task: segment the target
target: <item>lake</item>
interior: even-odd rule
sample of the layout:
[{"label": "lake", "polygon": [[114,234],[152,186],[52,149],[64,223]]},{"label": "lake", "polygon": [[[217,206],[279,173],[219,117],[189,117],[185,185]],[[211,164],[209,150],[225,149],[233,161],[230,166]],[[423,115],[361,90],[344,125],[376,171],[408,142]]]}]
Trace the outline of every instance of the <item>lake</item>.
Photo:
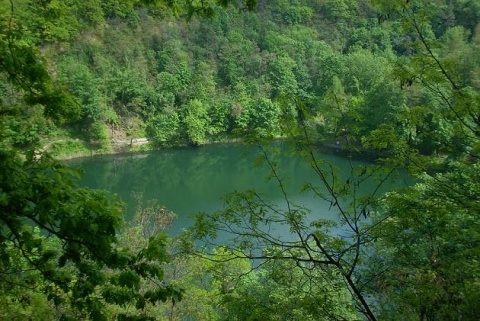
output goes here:
[{"label": "lake", "polygon": [[[254,189],[266,194],[269,199],[281,206],[282,195],[275,182],[266,180],[270,170],[267,166],[254,166],[254,159],[262,154],[258,148],[241,144],[215,144],[197,148],[188,148],[170,149],[141,154],[97,156],[67,161],[70,166],[82,166],[85,172],[80,185],[105,190],[118,194],[127,205],[126,220],[131,219],[135,209],[134,193],[142,193],[145,201],[156,198],[159,203],[177,214],[177,218],[168,233],[176,234],[182,229],[191,225],[193,221],[190,215],[202,211],[208,212],[221,209],[224,203],[222,197],[230,192]],[[333,218],[335,214],[329,211],[330,204],[300,190],[304,182],[310,182],[316,178],[311,168],[302,160],[295,156],[280,154],[276,159],[280,169],[280,175],[285,178],[290,199],[313,210],[326,218]],[[330,161],[342,170],[349,171],[349,160],[333,151],[332,152],[319,154],[318,157]],[[394,186],[409,184],[406,180],[394,182]],[[361,160],[354,163],[361,164]]]}]

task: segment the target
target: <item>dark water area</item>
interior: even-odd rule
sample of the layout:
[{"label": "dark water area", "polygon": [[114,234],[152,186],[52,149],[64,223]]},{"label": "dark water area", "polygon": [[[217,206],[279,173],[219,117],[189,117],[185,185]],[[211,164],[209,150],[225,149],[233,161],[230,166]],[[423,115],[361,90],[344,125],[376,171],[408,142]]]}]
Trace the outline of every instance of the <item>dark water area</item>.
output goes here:
[{"label": "dark water area", "polygon": [[[261,156],[261,149],[241,144],[216,144],[197,148],[170,149],[141,154],[98,156],[72,160],[67,162],[70,166],[81,166],[85,171],[80,185],[88,187],[107,190],[116,194],[127,204],[126,216],[127,222],[134,214],[135,206],[134,193],[141,193],[145,201],[156,199],[159,203],[175,213],[177,218],[168,233],[176,234],[182,229],[191,225],[193,221],[190,215],[200,212],[209,212],[221,209],[224,204],[223,197],[230,192],[253,189],[265,194],[267,198],[282,208],[283,196],[276,181],[266,180],[271,170],[267,165],[254,165],[255,159]],[[334,218],[335,214],[330,211],[330,203],[320,200],[309,193],[301,192],[301,187],[307,182],[318,182],[318,178],[309,166],[297,156],[281,153],[273,158],[278,164],[279,173],[284,181],[290,200],[296,203],[312,209],[312,215],[328,218]],[[328,153],[323,152],[316,156],[332,163],[346,174],[350,171],[350,160],[333,151]],[[399,179],[385,188],[409,184],[408,179]],[[361,188],[366,190],[373,189],[375,184],[372,182]],[[369,163],[357,160],[353,163],[368,165]]]}]

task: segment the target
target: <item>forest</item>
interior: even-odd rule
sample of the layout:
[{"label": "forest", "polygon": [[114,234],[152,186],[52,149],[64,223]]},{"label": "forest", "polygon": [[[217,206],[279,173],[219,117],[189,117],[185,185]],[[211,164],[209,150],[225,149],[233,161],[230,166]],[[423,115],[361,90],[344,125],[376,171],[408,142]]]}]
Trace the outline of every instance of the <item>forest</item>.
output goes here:
[{"label": "forest", "polygon": [[[479,0],[123,0],[0,0],[0,316],[0,320],[459,320],[477,320],[480,312],[480,8]],[[215,213],[196,213],[196,224],[177,239],[164,233],[176,215],[159,203],[136,194],[138,204],[133,222],[124,223],[125,203],[109,192],[78,186],[81,170],[70,168],[59,159],[97,154],[144,151],[176,147],[200,148],[207,143],[239,141],[258,147],[263,157],[258,161],[270,168],[270,178],[284,195],[284,207],[275,206],[254,190],[237,192],[225,196],[225,208]],[[303,159],[312,168],[312,179],[304,185],[305,193],[330,203],[339,220],[311,219],[316,210],[291,201],[274,157],[279,152],[274,142],[282,141],[289,152]],[[349,173],[339,173],[335,165],[318,158],[317,150],[323,146],[340,150],[348,158],[368,158],[373,166],[352,164]],[[383,192],[385,181],[407,172],[416,182],[410,187]],[[287,239],[269,232],[282,225],[292,234]],[[216,235],[227,232],[233,235],[228,243],[217,244]],[[368,181],[376,182],[377,188],[365,194],[359,188]]]}]

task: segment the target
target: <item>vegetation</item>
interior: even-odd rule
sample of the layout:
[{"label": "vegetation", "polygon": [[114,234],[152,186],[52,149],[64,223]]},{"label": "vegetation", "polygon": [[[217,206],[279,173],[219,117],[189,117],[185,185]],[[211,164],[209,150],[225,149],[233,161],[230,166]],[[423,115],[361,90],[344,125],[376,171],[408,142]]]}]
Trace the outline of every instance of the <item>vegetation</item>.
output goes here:
[{"label": "vegetation", "polygon": [[[476,320],[480,310],[479,221],[480,81],[480,7],[476,1],[376,0],[166,1],[60,1],[0,0],[0,250],[0,319],[18,319],[243,320]],[[172,218],[171,212],[153,203],[138,207],[136,221],[125,227],[121,202],[106,192],[77,187],[78,174],[43,151],[52,149],[55,153],[113,149],[117,145],[134,145],[134,139],[147,138],[156,147],[202,144],[239,137],[258,146],[283,196],[284,205],[272,204],[255,191],[237,192],[226,197],[226,208],[215,213],[199,213],[194,229],[181,240],[169,240],[162,231]],[[289,143],[290,150],[310,164],[314,175],[303,189],[313,197],[329,202],[339,219],[331,221],[319,218],[321,213],[291,201],[269,142],[279,136]],[[328,144],[344,150],[349,157],[368,153],[377,159],[374,167],[352,165],[348,174],[316,156],[317,145]],[[402,190],[385,192],[382,185],[401,171],[408,171],[418,183]],[[231,243],[215,244],[217,232],[232,232]],[[200,251],[191,246],[191,235],[209,245]],[[366,192],[360,187],[374,179],[378,188]],[[291,232],[287,235],[272,233],[279,227]]]}]

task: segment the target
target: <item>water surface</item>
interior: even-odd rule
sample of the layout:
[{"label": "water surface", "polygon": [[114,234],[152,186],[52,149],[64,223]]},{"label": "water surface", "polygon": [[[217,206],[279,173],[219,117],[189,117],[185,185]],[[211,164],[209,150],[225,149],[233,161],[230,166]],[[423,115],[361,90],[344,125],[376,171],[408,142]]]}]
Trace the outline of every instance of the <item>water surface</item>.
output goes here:
[{"label": "water surface", "polygon": [[[135,205],[133,193],[142,193],[145,201],[155,198],[161,204],[177,214],[177,218],[169,232],[175,234],[192,223],[191,214],[203,211],[208,212],[221,209],[224,204],[222,197],[231,192],[255,189],[264,194],[282,207],[283,196],[276,182],[267,180],[270,170],[268,166],[257,166],[253,164],[256,157],[261,156],[261,151],[257,148],[240,144],[217,144],[196,148],[171,149],[142,154],[98,156],[68,161],[73,166],[80,165],[86,170],[80,185],[94,188],[105,189],[119,195],[127,205],[127,220],[133,216]],[[285,181],[290,199],[311,209],[314,216],[326,218],[335,215],[329,210],[330,204],[300,190],[304,183],[318,181],[312,169],[303,161],[297,157],[280,153],[275,159],[279,166],[279,173]],[[334,152],[318,154],[318,157],[329,161],[346,173],[350,170],[350,160]],[[354,163],[361,164],[360,160]]]}]

